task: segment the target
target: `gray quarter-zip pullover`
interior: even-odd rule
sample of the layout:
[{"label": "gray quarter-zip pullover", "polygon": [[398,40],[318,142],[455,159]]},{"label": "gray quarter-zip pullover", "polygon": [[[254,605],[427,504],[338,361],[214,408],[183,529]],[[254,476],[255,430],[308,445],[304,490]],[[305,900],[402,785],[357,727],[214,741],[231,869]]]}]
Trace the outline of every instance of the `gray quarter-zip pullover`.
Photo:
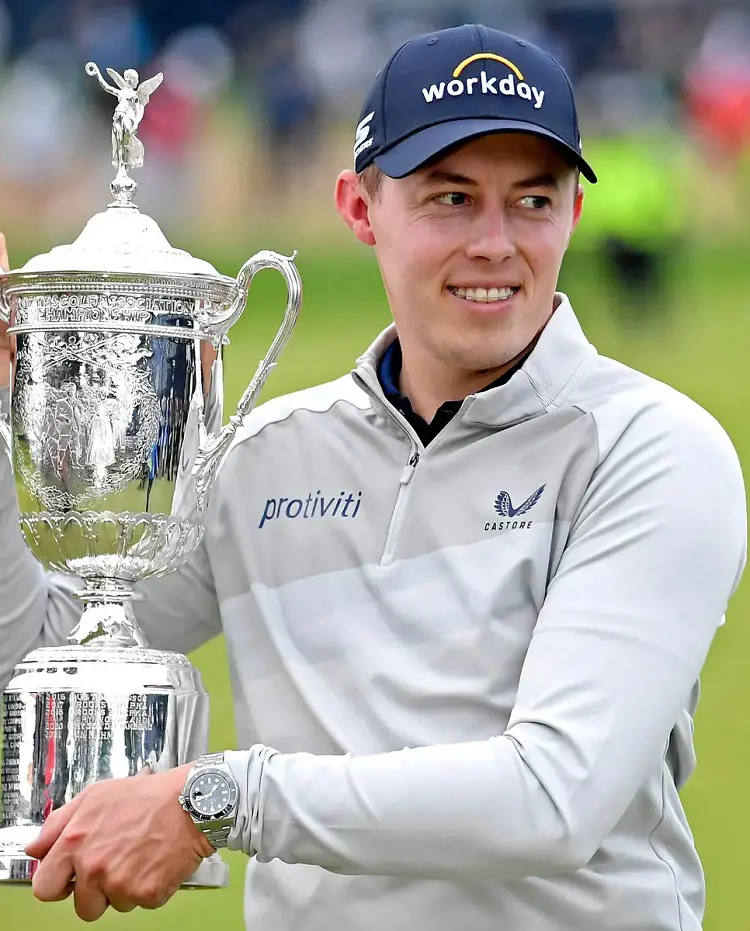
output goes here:
[{"label": "gray quarter-zip pullover", "polygon": [[[678,392],[597,353],[584,336],[566,297],[558,296],[558,307],[525,364],[507,383],[465,399],[456,415],[426,449],[381,392],[376,363],[395,334],[389,328],[360,361],[353,376],[269,401],[249,416],[224,464],[212,498],[204,541],[190,564],[175,575],[144,585],[138,616],[153,646],[188,651],[224,630],[236,700],[239,747],[227,755],[242,784],[241,813],[229,845],[253,855],[248,869],[245,914],[248,928],[372,931],[699,931],[704,907],[704,877],[677,791],[693,770],[692,722],[699,672],[746,561],[746,506],[742,474],[733,446],[713,417]],[[43,572],[21,543],[10,468],[0,461],[0,682],[8,680],[14,662],[35,645],[61,642],[80,612],[67,580]]]}]

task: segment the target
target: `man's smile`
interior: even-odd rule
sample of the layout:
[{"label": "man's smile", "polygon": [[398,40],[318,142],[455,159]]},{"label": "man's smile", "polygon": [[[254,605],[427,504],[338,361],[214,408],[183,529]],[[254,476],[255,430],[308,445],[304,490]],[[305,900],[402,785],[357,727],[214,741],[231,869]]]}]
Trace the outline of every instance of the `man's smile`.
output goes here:
[{"label": "man's smile", "polygon": [[506,301],[512,297],[520,290],[520,286],[492,286],[488,288],[483,286],[471,287],[462,287],[449,285],[447,289],[456,296],[468,301],[480,303],[489,303],[502,302]]}]

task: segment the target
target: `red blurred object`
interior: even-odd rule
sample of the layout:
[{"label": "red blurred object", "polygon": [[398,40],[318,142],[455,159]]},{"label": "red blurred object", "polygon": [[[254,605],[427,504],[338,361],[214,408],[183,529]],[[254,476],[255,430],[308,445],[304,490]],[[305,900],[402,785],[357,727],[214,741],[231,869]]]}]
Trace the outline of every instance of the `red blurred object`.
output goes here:
[{"label": "red blurred object", "polygon": [[177,92],[165,83],[159,88],[159,92],[151,97],[141,125],[140,136],[149,147],[153,146],[164,156],[176,159],[182,156],[198,129],[198,123],[202,114],[203,108],[200,102]]},{"label": "red blurred object", "polygon": [[722,66],[714,68],[705,64],[692,69],[687,76],[685,95],[688,116],[699,134],[710,147],[729,159],[738,159],[750,146],[750,66],[743,63],[733,67]]}]

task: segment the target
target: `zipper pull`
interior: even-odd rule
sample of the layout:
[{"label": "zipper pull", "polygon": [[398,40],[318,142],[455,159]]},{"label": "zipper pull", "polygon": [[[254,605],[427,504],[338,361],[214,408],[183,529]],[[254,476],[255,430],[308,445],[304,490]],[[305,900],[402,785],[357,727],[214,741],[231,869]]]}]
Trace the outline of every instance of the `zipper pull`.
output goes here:
[{"label": "zipper pull", "polygon": [[409,483],[413,475],[420,458],[420,453],[416,449],[408,461],[408,462],[401,477],[400,482],[404,486]]}]

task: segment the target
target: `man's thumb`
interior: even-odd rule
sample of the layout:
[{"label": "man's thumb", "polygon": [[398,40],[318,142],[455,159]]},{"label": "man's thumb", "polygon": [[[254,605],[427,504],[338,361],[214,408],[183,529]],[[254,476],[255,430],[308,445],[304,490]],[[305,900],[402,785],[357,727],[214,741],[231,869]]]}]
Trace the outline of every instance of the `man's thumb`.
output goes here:
[{"label": "man's thumb", "polygon": [[10,265],[8,252],[6,239],[3,233],[0,232],[0,269],[5,272],[9,271]]}]

